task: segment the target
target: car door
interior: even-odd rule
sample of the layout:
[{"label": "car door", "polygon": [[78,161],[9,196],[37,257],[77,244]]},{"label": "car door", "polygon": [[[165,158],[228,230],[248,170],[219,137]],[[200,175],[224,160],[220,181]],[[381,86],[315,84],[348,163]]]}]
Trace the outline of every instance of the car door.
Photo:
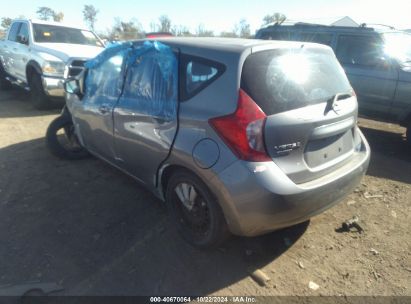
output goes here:
[{"label": "car door", "polygon": [[175,51],[163,44],[147,42],[141,47],[136,49],[131,56],[130,63],[127,72],[123,92],[113,112],[115,130],[114,135],[117,160],[122,168],[150,187],[155,184],[158,167],[168,157],[177,130],[178,80],[178,59]]},{"label": "car door", "polygon": [[127,52],[126,48],[104,57],[100,56],[96,65],[88,70],[84,80],[85,92],[82,99],[71,103],[70,107],[72,112],[73,120],[77,129],[80,139],[89,151],[111,162],[115,160],[114,144],[113,139],[113,109],[120,96],[124,75],[124,64]]},{"label": "car door", "polygon": [[354,35],[343,34],[345,35],[339,35],[336,50],[336,55],[343,67],[357,95],[360,109],[360,113],[381,117],[387,116],[390,111],[391,105],[394,99],[398,78],[398,71],[395,65],[383,54],[382,43],[378,36]]},{"label": "car door", "polygon": [[3,50],[4,54],[3,59],[3,64],[5,71],[9,74],[13,76],[15,76],[15,54],[17,47],[18,44],[16,40],[17,40],[17,34],[20,28],[21,24],[20,22],[14,22],[11,26],[7,39],[7,42],[3,44]]},{"label": "car door", "polygon": [[27,22],[22,22],[19,31],[17,35],[15,48],[14,55],[15,60],[14,61],[15,76],[22,81],[26,81],[26,66],[29,56],[29,31]]}]

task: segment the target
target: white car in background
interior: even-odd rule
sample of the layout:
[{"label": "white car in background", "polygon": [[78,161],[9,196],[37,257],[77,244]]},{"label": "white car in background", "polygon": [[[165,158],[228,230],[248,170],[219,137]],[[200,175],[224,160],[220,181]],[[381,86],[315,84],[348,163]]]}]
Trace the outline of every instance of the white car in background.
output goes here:
[{"label": "white car in background", "polygon": [[7,89],[12,83],[30,90],[33,104],[36,108],[41,109],[49,107],[55,99],[64,98],[63,82],[67,79],[77,75],[83,70],[85,61],[98,55],[104,48],[104,43],[95,33],[83,28],[68,26],[61,23],[36,20],[22,19],[13,21],[4,39],[0,43],[0,89]]}]

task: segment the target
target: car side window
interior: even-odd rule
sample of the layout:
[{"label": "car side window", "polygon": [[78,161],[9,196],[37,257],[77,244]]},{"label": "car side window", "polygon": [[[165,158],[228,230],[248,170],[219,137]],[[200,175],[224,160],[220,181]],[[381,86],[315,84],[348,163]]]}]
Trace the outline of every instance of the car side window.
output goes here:
[{"label": "car side window", "polygon": [[107,59],[97,67],[88,70],[85,81],[85,94],[84,99],[85,103],[92,104],[115,103],[119,96],[120,95],[123,81],[122,75],[124,59],[127,53],[127,50],[122,50]]},{"label": "car side window", "polygon": [[199,57],[187,56],[183,56],[183,62],[181,66],[182,71],[181,86],[181,99],[186,100],[192,97],[197,94],[209,85],[222,74],[225,70],[225,66],[217,62],[212,61],[204,59]]},{"label": "car side window", "polygon": [[171,48],[163,44],[155,43],[152,45],[148,43],[132,52],[128,61],[128,65],[126,78],[122,96],[119,102],[120,107],[129,109],[136,112],[166,119],[172,119],[176,117],[177,111],[178,89],[178,60],[176,55]]},{"label": "car side window", "polygon": [[381,61],[382,54],[381,47],[381,43],[379,43],[375,37],[365,36],[357,36],[343,35],[338,37],[338,43],[336,51],[336,55],[340,62],[340,63],[345,64],[356,66],[374,67],[378,65]]},{"label": "car side window", "polygon": [[13,23],[9,32],[8,39],[10,41],[17,41],[17,34],[19,30],[21,24],[20,22],[17,22]]},{"label": "car side window", "polygon": [[188,93],[190,93],[196,90],[200,87],[206,82],[212,79],[216,75],[218,71],[216,67],[210,66],[206,64],[194,61],[190,61],[187,65],[186,70],[186,89]]},{"label": "car side window", "polygon": [[22,23],[19,31],[17,37],[21,40],[17,42],[21,42],[24,41],[28,42],[29,40],[29,36],[28,27],[26,23]]},{"label": "car side window", "polygon": [[291,31],[284,30],[282,31],[274,30],[276,31],[268,31],[264,32],[261,36],[261,39],[270,40],[281,40],[290,41],[295,40],[295,34]]}]

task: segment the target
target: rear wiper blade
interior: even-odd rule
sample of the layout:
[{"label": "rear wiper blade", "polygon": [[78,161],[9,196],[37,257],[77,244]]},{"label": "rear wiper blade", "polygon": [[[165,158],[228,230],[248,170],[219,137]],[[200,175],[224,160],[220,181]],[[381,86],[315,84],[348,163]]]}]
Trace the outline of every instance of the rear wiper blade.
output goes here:
[{"label": "rear wiper blade", "polygon": [[334,95],[327,100],[327,104],[325,109],[324,114],[328,113],[333,107],[333,106],[336,101],[345,99],[349,98],[353,96],[351,93],[338,93]]}]

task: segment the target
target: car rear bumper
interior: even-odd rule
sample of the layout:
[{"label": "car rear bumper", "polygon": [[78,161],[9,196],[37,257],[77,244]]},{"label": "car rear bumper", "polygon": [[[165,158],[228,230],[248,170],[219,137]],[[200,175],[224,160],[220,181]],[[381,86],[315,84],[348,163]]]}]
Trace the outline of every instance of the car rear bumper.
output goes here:
[{"label": "car rear bumper", "polygon": [[43,75],[42,78],[42,82],[44,90],[47,95],[51,97],[64,97],[64,83],[65,79],[63,78],[48,77]]},{"label": "car rear bumper", "polygon": [[217,177],[210,181],[223,210],[231,232],[237,235],[254,236],[303,222],[333,206],[346,197],[356,187],[367,170],[370,158],[370,148],[361,132],[362,142],[361,150],[354,153],[351,161],[333,172],[315,180],[302,184],[295,184],[273,162],[261,163],[253,163],[241,161],[237,161],[220,173]]}]

